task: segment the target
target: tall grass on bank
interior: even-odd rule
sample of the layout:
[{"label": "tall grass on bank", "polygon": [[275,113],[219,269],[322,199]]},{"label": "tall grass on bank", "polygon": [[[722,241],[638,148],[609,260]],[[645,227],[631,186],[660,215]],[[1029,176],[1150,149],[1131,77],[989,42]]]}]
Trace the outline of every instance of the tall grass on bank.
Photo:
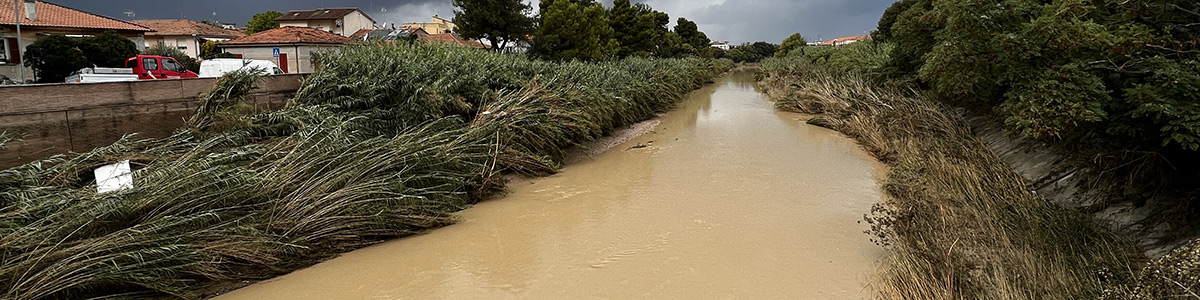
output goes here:
[{"label": "tall grass on bank", "polygon": [[1131,272],[1129,258],[1137,253],[1126,244],[1120,242],[1081,213],[1055,207],[1029,190],[1028,185],[973,136],[965,120],[949,109],[911,92],[874,85],[857,72],[832,72],[801,56],[764,61],[761,68],[761,84],[780,109],[816,114],[823,124],[855,138],[871,153],[892,168],[884,185],[889,198],[868,217],[878,242],[887,246],[888,253],[871,287],[884,299],[1096,299],[1106,282],[1127,280]]},{"label": "tall grass on bank", "polygon": [[[564,149],[665,110],[687,93],[732,67],[730,62],[693,59],[669,60],[629,60],[600,64],[539,62],[470,49],[434,45],[354,46],[321,57],[320,71],[305,81],[299,94],[284,110],[254,115],[239,114],[238,102],[252,90],[257,78],[236,72],[222,79],[186,127],[168,138],[139,140],[132,137],[86,153],[60,156],[0,171],[0,293],[4,298],[33,299],[108,297],[161,297],[200,298],[198,291],[215,282],[263,279],[304,267],[340,253],[391,238],[413,234],[454,222],[451,214],[503,188],[498,173],[505,170],[541,174],[555,171]],[[128,159],[134,166],[135,188],[98,195],[92,169]]]}]

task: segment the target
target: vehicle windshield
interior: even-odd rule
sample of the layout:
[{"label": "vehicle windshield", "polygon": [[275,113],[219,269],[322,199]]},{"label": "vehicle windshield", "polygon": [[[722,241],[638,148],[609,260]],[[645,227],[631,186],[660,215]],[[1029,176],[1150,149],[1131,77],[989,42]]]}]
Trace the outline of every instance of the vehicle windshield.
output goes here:
[{"label": "vehicle windshield", "polygon": [[166,70],[177,72],[185,72],[185,69],[178,63],[173,59],[172,59],[166,58],[168,59],[162,59],[163,68]]}]

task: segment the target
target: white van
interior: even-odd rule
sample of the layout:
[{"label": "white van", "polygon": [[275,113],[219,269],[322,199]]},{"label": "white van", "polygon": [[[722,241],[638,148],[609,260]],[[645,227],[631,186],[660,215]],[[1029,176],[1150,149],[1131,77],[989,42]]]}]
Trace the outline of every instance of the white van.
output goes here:
[{"label": "white van", "polygon": [[246,69],[256,68],[267,71],[264,75],[273,75],[284,74],[284,71],[279,68],[274,62],[266,60],[238,59],[237,58],[218,58],[205,60],[201,62],[199,78],[215,78],[234,71],[245,68]]}]

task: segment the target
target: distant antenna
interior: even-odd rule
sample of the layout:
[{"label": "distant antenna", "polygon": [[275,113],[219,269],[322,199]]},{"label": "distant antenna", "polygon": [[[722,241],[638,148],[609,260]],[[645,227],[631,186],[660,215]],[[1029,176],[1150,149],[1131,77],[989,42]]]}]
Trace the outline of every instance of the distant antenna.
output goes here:
[{"label": "distant antenna", "polygon": [[387,12],[387,8],[381,8],[381,10],[379,11],[383,12]]},{"label": "distant antenna", "polygon": [[132,11],[127,11],[123,13],[129,18],[132,19],[137,16],[135,12],[131,10]]}]

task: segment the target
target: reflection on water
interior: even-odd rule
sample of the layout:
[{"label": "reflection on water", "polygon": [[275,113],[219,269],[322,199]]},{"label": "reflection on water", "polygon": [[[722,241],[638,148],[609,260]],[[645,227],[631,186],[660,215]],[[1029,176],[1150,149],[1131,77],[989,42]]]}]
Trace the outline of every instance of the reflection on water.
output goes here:
[{"label": "reflection on water", "polygon": [[[407,238],[355,251],[316,266],[230,293],[220,299],[856,299],[868,298],[864,280],[882,252],[862,232],[866,227],[856,222],[880,199],[874,177],[880,167],[848,139],[830,131],[804,125],[794,115],[778,112],[755,90],[753,73],[741,71],[695,93],[680,108],[666,115],[655,133],[637,138],[608,152],[576,163],[555,176],[512,183],[508,197],[483,203],[460,214],[465,222],[425,235]],[[628,148],[652,141],[650,148]]]}]

